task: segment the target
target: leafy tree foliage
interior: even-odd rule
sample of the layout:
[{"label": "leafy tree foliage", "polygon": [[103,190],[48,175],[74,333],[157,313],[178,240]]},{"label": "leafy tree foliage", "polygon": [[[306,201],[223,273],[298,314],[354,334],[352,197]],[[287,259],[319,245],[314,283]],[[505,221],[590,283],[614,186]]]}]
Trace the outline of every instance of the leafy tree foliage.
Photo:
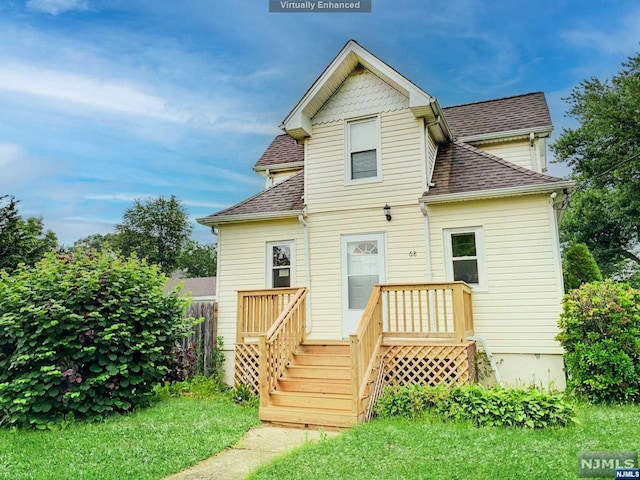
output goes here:
[{"label": "leafy tree foliage", "polygon": [[153,394],[153,387],[167,375],[173,360],[172,351],[178,337],[190,327],[190,321],[183,318],[185,303],[175,292],[165,295],[163,289],[166,280],[157,267],[133,257],[125,259],[108,251],[102,252],[78,250],[72,253],[50,253],[33,267],[19,266],[13,275],[0,271],[0,352],[0,425],[32,426],[42,428],[74,418],[93,420],[103,418],[114,413],[124,413],[148,402]]},{"label": "leafy tree foliage", "polygon": [[640,337],[640,291],[631,288],[628,284],[605,281],[584,284],[565,297],[559,325],[561,332],[556,336],[566,351],[564,357],[567,374],[567,387],[592,402],[627,402],[640,400],[640,345],[637,341]]},{"label": "leafy tree foliage", "polygon": [[42,218],[38,217],[30,217],[25,220],[20,216],[17,207],[18,202],[13,196],[5,195],[0,197],[0,269],[13,270],[21,263],[32,265],[42,258],[46,252],[53,250],[58,246],[57,236],[50,230],[45,231]]},{"label": "leafy tree foliage", "polygon": [[161,196],[147,201],[135,200],[134,205],[126,210],[121,224],[116,225],[116,231],[118,238],[118,247],[125,256],[134,253],[152,263],[158,264],[167,275],[178,267],[178,260],[183,248],[191,233],[192,229],[188,219],[187,211],[178,199],[173,195],[169,198]]},{"label": "leafy tree foliage", "polygon": [[217,252],[215,244],[202,244],[192,240],[188,240],[179,259],[178,266],[184,273],[186,277],[190,278],[197,277],[207,277],[216,275],[217,263]]},{"label": "leafy tree foliage", "polygon": [[586,245],[582,243],[573,243],[563,252],[563,271],[565,291],[568,292],[580,287],[582,284],[597,281],[602,281],[602,275],[594,258]]},{"label": "leafy tree foliage", "polygon": [[557,159],[568,163],[573,169],[575,178],[582,187],[573,196],[566,220],[563,224],[563,238],[586,243],[606,275],[611,275],[617,272],[624,261],[629,260],[640,266],[640,259],[637,254],[640,235],[640,133],[640,53],[622,64],[620,72],[609,80],[603,81],[593,78],[584,81],[574,89],[567,99],[569,106],[568,114],[578,120],[580,126],[574,129],[565,129],[552,147]]},{"label": "leafy tree foliage", "polygon": [[119,238],[117,234],[111,233],[106,234],[93,234],[79,239],[73,244],[74,248],[91,249],[98,251],[102,251],[105,249],[111,249],[118,250]]}]

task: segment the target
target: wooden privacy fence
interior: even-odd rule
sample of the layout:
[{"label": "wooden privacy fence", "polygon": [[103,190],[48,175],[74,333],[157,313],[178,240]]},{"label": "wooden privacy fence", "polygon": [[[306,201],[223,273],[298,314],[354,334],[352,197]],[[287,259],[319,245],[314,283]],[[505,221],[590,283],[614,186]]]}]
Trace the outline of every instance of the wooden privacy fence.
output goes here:
[{"label": "wooden privacy fence", "polygon": [[197,373],[202,373],[207,375],[211,372],[212,360],[212,354],[216,347],[217,331],[217,314],[218,306],[216,302],[192,302],[186,314],[187,317],[199,318],[202,317],[204,321],[194,326],[190,335],[182,340],[182,347],[186,349],[193,344],[197,347],[198,357]]}]

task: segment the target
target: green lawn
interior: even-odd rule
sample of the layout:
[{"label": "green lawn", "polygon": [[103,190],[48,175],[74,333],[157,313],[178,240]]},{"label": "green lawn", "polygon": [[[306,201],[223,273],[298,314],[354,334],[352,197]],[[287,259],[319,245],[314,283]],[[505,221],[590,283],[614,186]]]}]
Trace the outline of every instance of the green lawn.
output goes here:
[{"label": "green lawn", "polygon": [[487,480],[520,478],[548,480],[577,479],[577,453],[582,450],[640,450],[640,406],[602,407],[586,407],[581,408],[579,425],[564,429],[534,430],[499,428],[476,428],[460,424],[401,420],[378,420],[356,427],[333,439],[306,445],[258,470],[250,479],[386,479],[462,479]]},{"label": "green lawn", "polygon": [[252,426],[259,423],[256,409],[238,407],[225,398],[201,399],[183,397],[164,400],[152,407],[128,415],[93,424],[76,423],[63,431],[12,431],[0,429],[0,479],[25,479],[49,480],[75,479],[158,479],[192,465],[233,444]]}]

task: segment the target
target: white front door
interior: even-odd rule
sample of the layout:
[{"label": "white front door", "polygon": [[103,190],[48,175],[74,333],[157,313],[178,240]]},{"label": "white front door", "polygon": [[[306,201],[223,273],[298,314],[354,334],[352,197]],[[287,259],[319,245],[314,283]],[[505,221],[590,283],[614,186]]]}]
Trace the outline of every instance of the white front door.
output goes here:
[{"label": "white front door", "polygon": [[379,283],[385,282],[385,255],[384,234],[380,233],[372,234],[342,235],[341,240],[342,274],[342,307],[343,337],[346,338],[351,334],[355,333],[374,286]]}]

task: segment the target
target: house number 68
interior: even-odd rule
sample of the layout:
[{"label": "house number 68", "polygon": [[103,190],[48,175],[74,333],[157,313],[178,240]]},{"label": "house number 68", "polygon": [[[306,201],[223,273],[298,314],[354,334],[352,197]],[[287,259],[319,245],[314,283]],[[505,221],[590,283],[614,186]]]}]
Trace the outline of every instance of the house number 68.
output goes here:
[{"label": "house number 68", "polygon": [[417,256],[417,252],[415,251],[409,251],[409,257],[415,257]]}]

